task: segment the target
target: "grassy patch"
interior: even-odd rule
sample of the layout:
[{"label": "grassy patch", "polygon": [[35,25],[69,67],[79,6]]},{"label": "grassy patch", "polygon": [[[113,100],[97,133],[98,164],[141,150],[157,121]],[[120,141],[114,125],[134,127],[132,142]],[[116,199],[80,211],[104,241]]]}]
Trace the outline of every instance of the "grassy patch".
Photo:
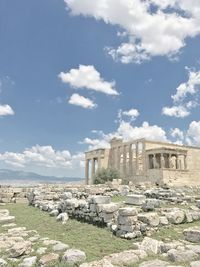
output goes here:
[{"label": "grassy patch", "polygon": [[112,235],[110,231],[106,229],[99,228],[90,224],[79,222],[75,220],[69,220],[66,225],[62,225],[60,222],[56,222],[55,218],[50,217],[47,213],[43,212],[36,208],[29,206],[25,204],[11,204],[3,207],[9,209],[11,215],[14,215],[16,218],[16,222],[18,226],[24,226],[31,230],[37,230],[39,234],[43,237],[48,237],[62,242],[68,244],[72,248],[80,249],[84,251],[87,255],[87,260],[90,261],[100,259],[104,256],[113,253],[125,250],[134,248],[132,241],[124,240],[116,237]]},{"label": "grassy patch", "polygon": [[116,202],[117,203],[122,202],[126,200],[126,196],[122,196],[121,195],[117,196],[114,196],[111,198],[112,202]]}]

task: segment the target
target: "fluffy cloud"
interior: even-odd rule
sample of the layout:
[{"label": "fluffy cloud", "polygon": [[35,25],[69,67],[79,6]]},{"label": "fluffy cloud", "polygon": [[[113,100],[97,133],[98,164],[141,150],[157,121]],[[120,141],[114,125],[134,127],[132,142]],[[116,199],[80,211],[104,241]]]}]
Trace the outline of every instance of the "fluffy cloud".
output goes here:
[{"label": "fluffy cloud", "polygon": [[162,141],[167,141],[166,132],[160,127],[156,125],[149,125],[149,123],[148,122],[144,122],[141,126],[135,126],[130,123],[132,122],[127,122],[123,120],[121,120],[116,131],[111,133],[106,134],[101,131],[93,131],[93,133],[98,135],[100,137],[95,139],[87,138],[86,138],[81,142],[78,143],[90,145],[89,146],[89,150],[100,148],[109,148],[110,146],[109,141],[114,137],[122,138],[126,141],[128,141],[138,139],[145,138],[149,140]]},{"label": "fluffy cloud", "polygon": [[183,131],[179,130],[181,129],[175,128],[173,129],[171,129],[171,133],[170,133],[173,138],[177,138],[181,140],[185,139],[184,138],[184,134]]},{"label": "fluffy cloud", "polygon": [[0,117],[4,116],[13,115],[14,115],[14,112],[12,108],[8,105],[0,105]]},{"label": "fluffy cloud", "polygon": [[76,89],[80,89],[83,88],[87,89],[92,90],[110,95],[118,95],[118,93],[115,88],[115,82],[108,82],[103,79],[100,74],[95,68],[95,67],[90,65],[88,66],[84,65],[80,65],[78,69],[72,69],[68,72],[64,73],[64,72],[59,73],[59,78],[63,81],[61,82],[67,83],[72,87]]},{"label": "fluffy cloud", "polygon": [[136,109],[131,109],[127,111],[125,111],[119,110],[118,114],[118,118],[121,120],[123,116],[128,117],[132,120],[135,120],[140,114],[138,110]]},{"label": "fluffy cloud", "polygon": [[41,146],[37,145],[25,150],[21,153],[6,152],[2,154],[0,154],[0,162],[2,162],[8,165],[9,166],[21,168],[26,168],[30,167],[32,168],[37,167],[53,169],[62,169],[67,170],[72,168],[77,165],[82,166],[82,162],[84,158],[84,153],[80,153],[73,155],[72,156],[68,150],[58,151],[54,150],[51,146]]},{"label": "fluffy cloud", "polygon": [[190,113],[187,109],[186,107],[182,106],[173,106],[171,107],[164,107],[162,111],[162,114],[167,116],[181,118],[187,117]]},{"label": "fluffy cloud", "polygon": [[180,49],[184,47],[186,39],[199,35],[200,31],[200,4],[199,0],[114,0],[97,0],[93,1],[89,0],[64,0],[68,9],[72,15],[82,15],[88,17],[92,17],[98,20],[103,20],[105,23],[119,26],[122,30],[123,34],[119,34],[121,39],[123,36],[127,39],[116,48],[107,48],[107,50],[112,57],[117,60],[120,60],[124,63],[134,62],[139,63],[152,57],[157,56],[166,56],[171,57],[174,55],[179,53]]},{"label": "fluffy cloud", "polygon": [[200,121],[192,121],[187,132],[186,139],[186,140],[189,145],[195,145],[200,146]]},{"label": "fluffy cloud", "polygon": [[80,106],[86,109],[92,109],[96,107],[97,106],[94,102],[93,104],[93,101],[88,98],[86,98],[78,94],[73,94],[70,98],[68,102],[68,103],[73,105]]},{"label": "fluffy cloud", "polygon": [[190,115],[192,109],[199,105],[199,99],[200,79],[200,71],[193,71],[187,68],[188,72],[188,81],[184,83],[182,83],[176,88],[176,92],[175,94],[171,96],[174,105],[171,107],[164,107],[162,111],[163,114],[168,116],[172,116],[180,118],[183,118],[189,115]]},{"label": "fluffy cloud", "polygon": [[200,88],[200,71],[194,72],[196,71],[189,71],[189,78],[187,82],[185,83],[180,84],[176,90],[176,94],[174,95],[172,95],[172,100],[173,98],[174,102],[179,102],[184,100],[187,96],[188,95],[193,95],[197,94]]}]

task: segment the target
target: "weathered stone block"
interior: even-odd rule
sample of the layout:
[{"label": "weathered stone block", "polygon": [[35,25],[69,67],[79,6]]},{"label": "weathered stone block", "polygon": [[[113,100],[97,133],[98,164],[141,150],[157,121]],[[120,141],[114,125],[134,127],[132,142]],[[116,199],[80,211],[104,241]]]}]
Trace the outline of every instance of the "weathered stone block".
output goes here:
[{"label": "weathered stone block", "polygon": [[127,195],[126,200],[126,204],[135,205],[141,205],[145,203],[146,197],[147,196],[141,195],[131,194],[133,195]]},{"label": "weathered stone block", "polygon": [[189,228],[184,230],[183,233],[185,237],[186,240],[191,242],[196,243],[200,242],[200,227],[192,227],[194,228]]},{"label": "weathered stone block", "polygon": [[157,213],[140,213],[142,214],[138,214],[138,220],[139,220],[153,227],[154,227],[158,226],[160,221],[159,217]]},{"label": "weathered stone block", "polygon": [[138,213],[136,208],[126,207],[128,208],[120,208],[119,211],[119,215],[124,216],[136,216]]}]

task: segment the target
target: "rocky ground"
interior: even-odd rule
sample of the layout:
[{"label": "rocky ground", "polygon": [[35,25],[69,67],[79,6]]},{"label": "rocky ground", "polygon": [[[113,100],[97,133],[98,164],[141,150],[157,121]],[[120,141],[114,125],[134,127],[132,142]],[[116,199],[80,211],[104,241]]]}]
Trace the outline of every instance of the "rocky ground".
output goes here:
[{"label": "rocky ground", "polygon": [[[14,266],[26,267],[33,266],[57,266],[104,267],[170,267],[174,266],[181,267],[200,267],[200,226],[194,226],[194,223],[200,221],[200,214],[199,189],[186,188],[186,190],[157,188],[153,189],[139,188],[131,191],[129,187],[121,187],[121,190],[102,190],[91,191],[74,188],[61,191],[45,189],[34,190],[28,194],[28,199],[30,204],[41,209],[57,219],[58,223],[66,224],[71,216],[76,220],[83,220],[97,226],[107,227],[112,233],[120,238],[131,239],[134,245],[134,249],[119,252],[108,255],[97,261],[87,262],[87,253],[79,249],[72,247],[59,241],[53,240],[43,236],[40,236],[36,230],[28,230],[22,225],[16,225],[14,216],[3,206],[0,207],[0,266],[5,266],[9,267]],[[164,232],[169,233],[174,230],[177,225],[185,225],[182,231],[175,236],[160,236]],[[111,202],[113,195],[117,195],[120,199],[122,195],[124,201]]]}]

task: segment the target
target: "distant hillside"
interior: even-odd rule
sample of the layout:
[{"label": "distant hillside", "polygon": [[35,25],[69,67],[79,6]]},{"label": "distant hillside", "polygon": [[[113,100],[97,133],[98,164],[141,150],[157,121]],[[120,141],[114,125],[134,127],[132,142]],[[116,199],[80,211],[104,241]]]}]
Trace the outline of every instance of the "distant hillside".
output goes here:
[{"label": "distant hillside", "polygon": [[36,173],[32,172],[17,171],[5,169],[0,169],[0,184],[2,180],[3,181],[8,183],[11,181],[16,181],[18,180],[22,182],[32,182],[45,183],[43,182],[49,183],[74,182],[82,181],[83,179],[84,178],[74,177],[64,177],[46,176],[40,175]]}]

